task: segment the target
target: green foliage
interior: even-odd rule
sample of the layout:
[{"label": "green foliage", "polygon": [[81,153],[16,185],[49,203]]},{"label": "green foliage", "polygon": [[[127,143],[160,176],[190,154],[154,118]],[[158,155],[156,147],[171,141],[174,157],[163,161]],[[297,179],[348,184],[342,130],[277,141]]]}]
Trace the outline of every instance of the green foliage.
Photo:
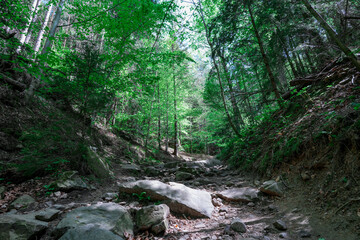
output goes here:
[{"label": "green foliage", "polygon": [[133,192],[132,196],[136,197],[139,202],[145,202],[150,201],[151,197],[150,196],[146,196],[146,192],[141,192],[140,194],[134,193]]},{"label": "green foliage", "polygon": [[45,194],[46,196],[50,196],[55,190],[55,188],[51,185],[44,185],[44,187],[46,190]]}]

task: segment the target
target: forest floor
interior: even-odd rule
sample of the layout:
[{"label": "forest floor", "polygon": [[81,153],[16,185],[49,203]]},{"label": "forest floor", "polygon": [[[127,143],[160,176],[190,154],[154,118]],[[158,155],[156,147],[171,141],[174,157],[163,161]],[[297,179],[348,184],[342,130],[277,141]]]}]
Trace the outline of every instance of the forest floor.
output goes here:
[{"label": "forest floor", "polygon": [[[309,205],[305,189],[299,189],[289,186],[283,197],[277,197],[261,194],[258,201],[246,203],[242,202],[228,202],[217,197],[217,193],[226,189],[244,187],[259,188],[260,182],[253,178],[237,172],[223,165],[216,165],[206,168],[206,173],[195,176],[191,180],[177,181],[189,187],[206,191],[210,193],[216,206],[210,218],[200,218],[194,219],[188,216],[170,213],[168,232],[161,236],[155,236],[147,232],[137,232],[134,239],[179,239],[183,240],[208,239],[246,239],[273,240],[282,239],[341,240],[355,240],[360,238],[348,228],[339,228],[343,221],[335,216],[330,218],[322,211],[318,212],[314,206]],[[126,162],[111,163],[115,178],[104,182],[93,182],[95,190],[74,191],[48,195],[38,193],[44,193],[43,186],[52,181],[52,177],[48,177],[32,180],[16,185],[9,186],[4,200],[0,202],[2,208],[10,203],[14,197],[26,193],[37,199],[36,210],[57,204],[70,207],[68,209],[94,204],[100,202],[107,202],[103,199],[104,193],[119,193],[118,183],[136,180],[158,180],[166,183],[175,181],[175,174],[173,169],[164,168],[162,163],[151,163],[152,167],[159,172],[156,176],[146,173],[145,168],[150,165],[137,165],[141,168],[134,171],[127,170],[122,167]],[[129,209],[138,209],[154,202],[143,201],[136,197],[129,195],[120,195],[117,199],[111,200]],[[181,152],[180,158],[171,162],[176,165],[184,162],[214,159],[213,157],[204,155],[193,155]],[[239,218],[245,224],[247,229],[246,233],[240,233],[233,231],[230,227],[231,221],[235,218]],[[282,220],[287,226],[287,230],[279,230],[274,227],[273,223],[278,220]],[[41,239],[53,239],[49,231]],[[50,225],[55,226],[60,219],[52,221]],[[332,222],[335,217],[337,221]]]}]

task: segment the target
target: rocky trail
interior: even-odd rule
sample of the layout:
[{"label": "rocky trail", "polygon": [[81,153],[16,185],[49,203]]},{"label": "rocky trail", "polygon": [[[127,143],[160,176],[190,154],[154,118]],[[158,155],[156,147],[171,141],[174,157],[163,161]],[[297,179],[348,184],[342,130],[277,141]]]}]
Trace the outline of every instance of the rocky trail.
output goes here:
[{"label": "rocky trail", "polygon": [[55,190],[47,196],[34,197],[37,187],[42,184],[33,180],[23,184],[35,191],[21,197],[11,203],[6,203],[14,189],[5,192],[5,198],[0,203],[7,212],[0,215],[0,239],[59,239],[63,240],[100,239],[179,239],[183,240],[204,239],[241,239],[245,240],[308,239],[357,239],[340,236],[332,238],[324,237],[329,228],[317,226],[304,211],[287,200],[287,184],[271,180],[263,183],[245,177],[221,164],[221,162],[208,156],[202,159],[182,155],[183,161],[176,161],[138,165],[132,164],[113,164],[114,179],[107,182],[90,184],[74,172],[67,172],[57,181]]}]

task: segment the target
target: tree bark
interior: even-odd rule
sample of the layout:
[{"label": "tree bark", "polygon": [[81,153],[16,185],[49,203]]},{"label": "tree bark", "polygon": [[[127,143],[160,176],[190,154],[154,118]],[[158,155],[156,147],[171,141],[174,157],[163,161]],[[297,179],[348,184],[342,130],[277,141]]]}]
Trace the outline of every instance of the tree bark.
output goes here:
[{"label": "tree bark", "polygon": [[261,54],[268,73],[273,90],[277,99],[280,100],[281,97],[279,93],[276,85],[276,81],[271,69],[270,66],[267,56],[264,49],[263,44],[256,26],[255,22],[251,8],[250,3],[248,6],[248,10],[249,12],[252,25],[253,26],[256,38],[257,39]]},{"label": "tree bark", "polygon": [[21,34],[20,39],[20,45],[17,50],[16,52],[19,53],[21,50],[23,44],[25,43],[26,37],[28,33],[29,29],[34,17],[34,14],[35,16],[37,11],[38,5],[40,0],[34,0],[32,5],[30,14],[29,21],[28,21],[24,30]]},{"label": "tree bark", "polygon": [[47,54],[51,47],[52,42],[52,38],[54,37],[56,30],[57,27],[60,21],[60,19],[62,12],[63,6],[66,0],[60,0],[59,7],[58,5],[57,10],[54,18],[53,23],[50,30],[49,35],[45,43],[43,50],[42,50],[41,54]]},{"label": "tree bark", "polygon": [[232,83],[230,78],[228,70],[226,64],[224,53],[219,50],[218,49],[218,54],[221,60],[222,65],[224,70],[225,77],[226,77],[229,89],[230,97],[230,99],[232,106],[234,114],[235,121],[234,122],[236,123],[234,123],[237,128],[239,128],[240,125],[244,125],[244,122],[242,118],[238,107],[236,101],[234,94]]},{"label": "tree bark", "polygon": [[[173,84],[174,90],[173,88],[174,100],[174,150],[173,155],[178,156],[178,130],[177,109],[176,92],[176,81],[175,66],[173,62]],[[172,46],[172,50],[174,50],[174,46]]]},{"label": "tree bark", "polygon": [[301,0],[310,13],[318,20],[320,24],[325,30],[333,42],[334,41],[337,45],[351,61],[356,68],[360,71],[360,63],[357,59],[355,55],[353,53],[340,39],[336,33],[332,28],[322,17],[311,5],[308,1],[309,0]]},{"label": "tree bark", "polygon": [[51,3],[47,12],[43,23],[38,36],[35,43],[34,48],[34,52],[37,53],[39,51],[41,44],[43,36],[45,32],[45,29],[49,22],[50,17],[52,10],[52,5]]}]

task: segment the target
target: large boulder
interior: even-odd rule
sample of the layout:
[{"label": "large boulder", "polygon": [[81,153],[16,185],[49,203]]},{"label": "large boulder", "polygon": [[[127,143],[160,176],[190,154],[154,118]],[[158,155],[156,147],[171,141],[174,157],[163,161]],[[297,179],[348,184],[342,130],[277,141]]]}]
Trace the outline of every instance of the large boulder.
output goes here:
[{"label": "large boulder", "polygon": [[108,230],[96,227],[91,224],[80,227],[77,227],[69,230],[58,240],[96,240],[124,240],[124,239]]},{"label": "large boulder", "polygon": [[281,184],[273,180],[269,180],[269,181],[264,182],[260,188],[260,191],[265,193],[269,195],[276,196],[281,196],[283,195],[283,191],[282,188],[283,188]]},{"label": "large boulder", "polygon": [[246,187],[242,187],[244,188],[233,188],[225,190],[217,194],[217,196],[227,201],[242,202],[250,202],[259,200],[259,195],[260,191],[258,189]]},{"label": "large boulder", "polygon": [[109,164],[104,160],[95,152],[88,148],[87,151],[86,162],[87,160],[87,165],[89,169],[96,177],[101,178],[107,178],[112,177],[115,175],[114,174],[110,169]]},{"label": "large boulder", "polygon": [[150,229],[157,234],[161,232],[165,232],[168,228],[168,222],[167,217],[169,216],[170,210],[168,206],[164,204],[159,204],[161,205],[154,205],[145,207],[136,212],[136,224],[139,230],[146,230]]},{"label": "large boulder", "polygon": [[48,227],[47,223],[40,221],[34,219],[34,214],[17,215],[19,214],[3,214],[0,218],[0,240],[20,240],[37,239],[45,232]]},{"label": "large boulder", "polygon": [[[112,232],[122,237],[123,237],[129,234],[133,236],[133,223],[130,215],[127,210],[123,207],[117,204],[113,203],[99,203],[94,205],[85,207],[79,207],[68,213],[66,215],[59,223],[56,227],[55,235],[59,236],[71,229],[76,228],[86,227],[85,229],[92,227]],[[95,230],[91,230],[92,233]]]},{"label": "large boulder", "polygon": [[178,213],[186,214],[195,217],[206,217],[210,218],[214,209],[211,199],[211,195],[207,192],[190,188],[182,184],[172,182],[168,184],[166,184],[156,180],[138,180],[140,181],[128,182],[119,184],[120,192],[141,194],[142,192],[146,192],[147,196],[149,196],[154,200],[158,200],[162,201],[170,207],[171,211]]},{"label": "large boulder", "polygon": [[87,183],[80,178],[77,171],[67,171],[62,173],[58,180],[51,184],[51,188],[52,187],[56,190],[58,190],[68,192],[74,190],[79,190],[90,189],[90,188]]}]

